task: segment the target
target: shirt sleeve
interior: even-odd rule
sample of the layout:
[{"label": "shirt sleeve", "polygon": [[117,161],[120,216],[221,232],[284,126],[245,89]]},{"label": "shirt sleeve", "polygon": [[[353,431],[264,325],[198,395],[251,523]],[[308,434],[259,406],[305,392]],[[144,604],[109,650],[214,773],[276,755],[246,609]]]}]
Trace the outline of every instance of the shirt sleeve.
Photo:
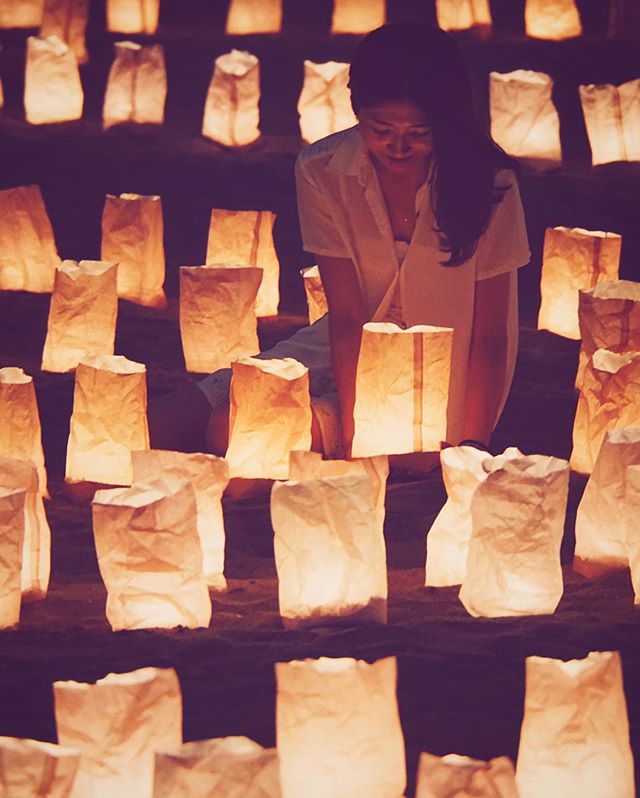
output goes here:
[{"label": "shirt sleeve", "polygon": [[325,195],[305,160],[299,156],[296,162],[295,172],[299,220],[304,250],[317,255],[331,257],[350,258],[350,254],[342,239],[330,212]]},{"label": "shirt sleeve", "polygon": [[531,257],[528,241],[525,219],[518,186],[515,174],[512,170],[501,170],[496,177],[496,187],[507,187],[500,202],[493,206],[491,218],[487,229],[479,240],[476,255],[476,280],[483,280],[507,272],[515,270],[527,264]]}]

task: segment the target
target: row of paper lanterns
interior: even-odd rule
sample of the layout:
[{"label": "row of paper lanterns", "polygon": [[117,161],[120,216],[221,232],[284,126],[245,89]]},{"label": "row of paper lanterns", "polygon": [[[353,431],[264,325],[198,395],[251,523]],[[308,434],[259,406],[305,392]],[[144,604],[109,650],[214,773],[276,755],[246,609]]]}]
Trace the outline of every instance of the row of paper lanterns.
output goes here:
[{"label": "row of paper lanterns", "polygon": [[[276,663],[276,748],[266,749],[246,737],[229,737],[183,743],[181,689],[175,670],[149,667],[126,673],[112,673],[94,683],[59,681],[52,684],[58,745],[0,736],[0,783],[20,789],[20,798],[112,798],[119,795],[140,798],[175,798],[179,796],[229,798],[402,798],[406,787],[405,745],[396,696],[397,668],[395,656],[374,661],[326,657]],[[583,659],[566,661],[538,656],[526,657],[524,708],[516,767],[504,756],[485,762],[454,754],[442,757],[420,754],[415,798],[444,798],[467,795],[477,798],[533,798],[578,795],[582,798],[635,798],[634,769],[621,663],[619,652],[591,652]]]}]

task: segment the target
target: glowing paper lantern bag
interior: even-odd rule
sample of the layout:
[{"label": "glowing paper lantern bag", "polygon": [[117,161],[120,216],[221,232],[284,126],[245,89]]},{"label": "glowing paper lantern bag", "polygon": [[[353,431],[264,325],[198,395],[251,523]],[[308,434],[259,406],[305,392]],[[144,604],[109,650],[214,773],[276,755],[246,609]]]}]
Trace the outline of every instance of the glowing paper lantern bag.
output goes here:
[{"label": "glowing paper lantern bag", "polygon": [[118,305],[117,300],[117,264],[100,261],[76,261],[66,260],[57,269],[48,318],[48,325],[41,367],[43,371],[62,372],[73,371],[81,360],[94,355],[113,355]]},{"label": "glowing paper lantern bag", "polygon": [[121,33],[134,33],[153,34],[157,31],[158,25],[160,0],[107,0],[107,27],[109,31]]},{"label": "glowing paper lantern bag", "polygon": [[599,798],[633,798],[635,794],[633,759],[629,739],[629,728],[619,652],[591,652],[585,659],[565,661],[535,656],[526,658],[526,684],[524,713],[517,760],[517,785],[520,798],[538,798],[542,795],[553,796],[592,796]]},{"label": "glowing paper lantern bag", "polygon": [[635,596],[634,604],[640,605],[640,467],[636,465],[627,466],[625,477],[625,495],[623,507],[623,511],[625,522],[625,536],[627,553]]},{"label": "glowing paper lantern bag", "polygon": [[42,495],[48,497],[46,472],[42,444],[40,419],[32,377],[26,375],[22,369],[13,367],[0,368],[0,455],[21,460],[30,460],[35,464],[38,471],[39,488]]},{"label": "glowing paper lantern bag", "polygon": [[364,324],[356,377],[354,416],[355,430],[352,446],[352,455],[356,457],[440,450],[441,442],[446,439],[446,424],[453,329],[418,325],[405,330],[392,323],[373,322]]},{"label": "glowing paper lantern bag", "polygon": [[333,0],[333,9],[331,25],[331,34],[363,34],[383,25],[386,20],[386,0]]},{"label": "glowing paper lantern bag", "polygon": [[44,7],[40,32],[40,37],[45,38],[55,35],[69,47],[75,56],[78,63],[82,64],[88,61],[85,39],[85,32],[88,20],[89,6],[89,0],[44,0]]},{"label": "glowing paper lantern bag", "polygon": [[72,681],[56,681],[53,685],[55,716],[58,739],[61,745],[79,750],[81,754],[80,766],[72,798],[110,798],[121,797],[152,798],[153,790],[154,752],[178,748],[182,743],[182,699],[178,679],[174,670],[148,667],[125,673],[112,673],[92,684]]},{"label": "glowing paper lantern bag", "polygon": [[42,798],[71,798],[78,769],[80,756],[78,751],[50,743],[27,739],[0,737],[0,793],[7,798]]},{"label": "glowing paper lantern bag", "polygon": [[318,266],[313,266],[301,270],[307,303],[309,318],[309,323],[312,324],[328,312],[328,306]]},{"label": "glowing paper lantern bag", "polygon": [[488,0],[436,0],[437,25],[445,30],[462,30],[480,26],[491,26],[492,22],[490,9]]},{"label": "glowing paper lantern bag", "polygon": [[218,798],[281,798],[277,749],[266,749],[247,737],[228,737],[187,743],[175,752],[156,753],[153,798],[176,798],[180,796],[214,796]]},{"label": "glowing paper lantern bag", "polygon": [[0,629],[15,627],[19,623],[22,594],[21,585],[22,560],[25,526],[25,507],[26,491],[15,488],[7,488],[0,486]]},{"label": "glowing paper lantern bag", "polygon": [[496,458],[487,466],[492,470],[476,490],[471,503],[472,529],[467,560],[467,569],[458,597],[470,614],[477,617],[493,617],[553,613],[562,597],[563,587],[560,553],[568,493],[569,471],[567,462],[553,457],[536,455],[510,459]]},{"label": "glowing paper lantern bag", "polygon": [[285,627],[292,628],[330,623],[375,621],[385,623],[387,619],[387,590],[386,551],[382,525],[375,513],[373,483],[368,475],[358,475],[312,479],[308,481],[277,483],[273,486],[271,497],[271,518],[274,531],[274,552],[278,576],[280,613]]},{"label": "glowing paper lantern bag", "polygon": [[618,354],[600,349],[595,352],[584,373],[583,385],[578,399],[573,428],[573,446],[570,463],[573,470],[586,474],[591,473],[607,430],[640,427],[640,405],[638,399],[640,388],[640,352]]},{"label": "glowing paper lantern bag", "polygon": [[0,290],[15,290],[39,292],[49,292],[53,289],[55,268],[61,262],[57,252],[52,228],[39,186],[33,185],[13,188],[0,191]]},{"label": "glowing paper lantern bag", "polygon": [[79,363],[76,372],[73,411],[71,418],[66,464],[66,480],[70,482],[86,481],[114,485],[130,485],[132,481],[131,451],[149,449],[149,436],[146,412],[146,366],[121,356],[95,356]]},{"label": "glowing paper lantern bag", "polygon": [[191,484],[195,492],[197,516],[196,520],[202,555],[203,570],[208,586],[217,589],[226,589],[226,581],[224,575],[225,531],[222,504],[222,495],[229,481],[229,464],[222,458],[202,453],[187,453],[152,449],[132,453],[133,480],[136,485],[148,484],[159,478],[166,485],[177,488],[186,480]]},{"label": "glowing paper lantern bag", "polygon": [[176,487],[158,480],[147,485],[135,485],[131,487],[97,491],[92,504],[94,536],[99,568],[107,590],[106,616],[113,630],[130,629],[186,627],[190,628],[207,627],[211,617],[211,603],[203,571],[203,562],[197,525],[197,507],[193,486],[184,482]]},{"label": "glowing paper lantern bag", "polygon": [[600,449],[577,511],[575,527],[576,544],[572,569],[588,577],[596,577],[614,570],[626,569],[629,564],[627,549],[625,513],[620,510],[625,507],[625,473],[628,466],[640,464],[640,429],[614,429],[606,432]]},{"label": "glowing paper lantern bag", "polygon": [[576,378],[576,387],[582,387],[584,370],[596,350],[603,349],[619,353],[640,351],[640,283],[622,280],[608,281],[599,282],[592,290],[579,290],[579,307],[578,312],[581,343],[578,370]]},{"label": "glowing paper lantern bag", "polygon": [[423,751],[420,756],[416,794],[416,798],[503,798],[518,798],[515,780],[515,773],[513,765],[507,757],[499,757],[486,762],[454,754],[438,757]]},{"label": "glowing paper lantern bag", "polygon": [[279,279],[280,267],[273,237],[273,229],[276,217],[272,211],[242,211],[214,209],[211,213],[206,259],[208,264],[234,268],[238,266],[255,267],[262,269],[262,280],[259,288],[255,307],[257,316],[261,317],[277,315],[279,300]]},{"label": "glowing paper lantern bag", "polygon": [[326,136],[353,126],[357,123],[350,101],[350,93],[347,87],[349,72],[349,64],[332,61],[321,63],[304,60],[304,81],[297,108],[300,119],[300,129],[303,140],[310,143]]},{"label": "glowing paper lantern bag", "polygon": [[164,231],[161,197],[152,195],[148,196],[126,193],[119,196],[107,195],[102,218],[101,260],[118,263],[118,296],[143,305],[160,308],[166,307],[167,301],[162,287],[165,276]]},{"label": "glowing paper lantern bag", "polygon": [[233,362],[230,395],[229,445],[226,455],[232,477],[275,479],[287,479],[289,475],[289,453],[295,450],[309,450],[311,446],[311,411],[308,369],[292,358],[265,360],[249,357]]},{"label": "glowing paper lantern bag", "polygon": [[349,658],[332,659],[324,658],[276,663],[277,698],[276,711],[276,733],[283,798],[352,798],[357,795],[372,798],[398,798],[403,795],[406,781],[404,742],[398,714],[396,694],[396,658],[389,657],[370,664]]},{"label": "glowing paper lantern bag", "polygon": [[179,319],[182,345],[187,370],[193,372],[210,373],[230,366],[233,361],[243,357],[257,354],[260,350],[257,332],[257,320],[255,312],[255,302],[262,277],[262,270],[250,267],[235,268],[207,266],[192,267],[182,266],[180,270],[180,302]]},{"label": "glowing paper lantern bag", "polygon": [[36,28],[41,24],[43,11],[43,0],[3,0],[0,4],[0,28]]},{"label": "glowing paper lantern bag", "polygon": [[557,40],[580,36],[582,32],[582,26],[579,13],[574,0],[526,0],[525,9],[525,27],[527,36],[544,39]]},{"label": "glowing paper lantern bag", "polygon": [[579,85],[579,92],[592,154],[592,165],[597,165],[617,161],[640,161],[640,77],[617,86],[609,84],[599,85]]},{"label": "glowing paper lantern bag", "polygon": [[531,166],[539,165],[543,167],[560,163],[562,159],[559,118],[552,99],[553,81],[546,73],[520,69],[509,73],[490,72],[490,100],[491,134],[497,143],[510,155],[519,158],[532,160]]},{"label": "glowing paper lantern bag", "polygon": [[236,35],[278,33],[281,29],[282,21],[282,0],[231,0],[226,21],[226,35]]},{"label": "glowing paper lantern bag", "polygon": [[27,121],[32,124],[57,123],[80,119],[82,115],[84,96],[76,59],[70,48],[55,35],[47,38],[29,37],[27,41],[27,55],[25,75],[24,104]]},{"label": "glowing paper lantern bag", "polygon": [[235,147],[251,144],[259,138],[260,67],[258,58],[248,52],[233,50],[216,58],[212,77],[205,104],[202,135],[226,146]]},{"label": "glowing paper lantern bag", "polygon": [[125,41],[115,43],[116,54],[109,73],[103,109],[103,123],[104,129],[123,122],[133,122],[141,124],[162,124],[164,120],[164,113],[167,90],[167,81],[163,46],[158,44],[144,47],[137,43]]},{"label": "glowing paper lantern bag", "polygon": [[541,283],[541,303],[538,319],[538,329],[545,329],[568,338],[578,340],[580,336],[578,313],[580,289],[592,289],[600,280],[617,280],[621,247],[621,238],[618,234],[577,228],[558,227],[545,229]]}]

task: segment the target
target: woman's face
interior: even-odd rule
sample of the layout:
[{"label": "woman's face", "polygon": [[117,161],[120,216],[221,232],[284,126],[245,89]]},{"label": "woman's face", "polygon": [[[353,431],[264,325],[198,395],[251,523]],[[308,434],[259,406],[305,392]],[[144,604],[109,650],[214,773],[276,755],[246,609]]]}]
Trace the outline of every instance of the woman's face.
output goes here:
[{"label": "woman's face", "polygon": [[377,166],[393,173],[410,174],[426,171],[433,149],[431,130],[424,112],[410,101],[398,100],[360,108],[358,115],[363,143]]}]

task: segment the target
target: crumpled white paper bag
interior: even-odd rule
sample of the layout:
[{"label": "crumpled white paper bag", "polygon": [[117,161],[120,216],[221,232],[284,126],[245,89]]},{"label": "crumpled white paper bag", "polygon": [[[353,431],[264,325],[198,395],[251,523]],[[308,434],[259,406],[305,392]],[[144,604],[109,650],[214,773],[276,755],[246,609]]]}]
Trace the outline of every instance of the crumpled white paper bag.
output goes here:
[{"label": "crumpled white paper bag", "polygon": [[182,743],[182,696],[176,672],[172,669],[147,667],[126,673],[111,673],[93,683],[70,681],[53,682],[55,717],[58,739],[61,745],[79,750],[81,754],[80,766],[72,798],[153,798],[154,752],[179,748]]},{"label": "crumpled white paper bag", "polygon": [[591,652],[585,659],[565,661],[535,656],[526,658],[526,686],[524,712],[517,762],[516,780],[520,798],[579,796],[585,798],[635,798],[633,757],[629,741],[629,728],[619,652]]},{"label": "crumpled white paper bag", "polygon": [[224,145],[231,147],[245,146],[254,142],[260,137],[259,120],[260,78],[260,65],[257,57],[245,51],[234,50],[216,58],[205,104],[202,135]]},{"label": "crumpled white paper bag", "polygon": [[486,762],[455,754],[440,757],[424,752],[420,754],[416,793],[415,798],[518,798],[515,780],[514,766],[508,757],[497,757]]},{"label": "crumpled white paper bag", "polygon": [[405,330],[392,323],[382,322],[372,322],[364,324],[356,376],[354,415],[355,431],[352,446],[352,456],[357,457],[439,450],[446,437],[447,411],[453,332],[451,328],[417,325]]},{"label": "crumpled white paper bag", "polygon": [[0,28],[8,29],[13,28],[36,28],[41,24],[43,11],[43,0],[14,0],[14,2],[4,2],[0,3]]},{"label": "crumpled white paper bag", "polygon": [[574,0],[525,0],[525,27],[527,36],[543,39],[558,40],[581,36],[582,32],[581,18]]},{"label": "crumpled white paper bag", "polygon": [[21,585],[22,559],[24,545],[26,492],[18,488],[4,487],[0,484],[0,629],[12,628],[19,623],[22,593]]},{"label": "crumpled white paper bag", "polygon": [[230,0],[225,29],[227,35],[243,35],[276,33],[280,32],[282,24],[282,0]]},{"label": "crumpled white paper bag", "polygon": [[76,370],[73,411],[71,418],[66,464],[66,480],[70,482],[96,482],[111,485],[130,485],[132,481],[131,451],[150,449],[147,417],[146,366],[121,356],[93,356],[80,362]]},{"label": "crumpled white paper bag", "polygon": [[640,465],[640,428],[607,430],[577,511],[575,529],[576,542],[573,566],[573,570],[588,577],[597,577],[613,570],[624,570],[630,565],[627,551],[625,514],[620,509],[625,507],[625,473],[628,465]]},{"label": "crumpled white paper bag", "polygon": [[309,323],[312,324],[328,312],[328,306],[318,266],[306,267],[300,271],[303,281],[308,309],[309,319]]},{"label": "crumpled white paper bag", "polygon": [[30,36],[27,40],[27,49],[24,94],[25,115],[28,122],[32,124],[57,123],[80,119],[82,115],[84,98],[76,57],[69,47],[56,36],[50,36],[46,38]]},{"label": "crumpled white paper bag", "polygon": [[47,334],[44,346],[41,367],[43,371],[62,372],[73,371],[81,360],[94,355],[113,355],[118,307],[117,290],[117,264],[100,261],[76,261],[66,260],[56,270],[55,282],[49,310]]},{"label": "crumpled white paper bag", "polygon": [[492,22],[489,0],[436,0],[436,14],[438,26],[445,30],[463,30],[479,26],[490,26]]},{"label": "crumpled white paper bag", "polygon": [[472,530],[469,544],[466,573],[459,594],[460,600],[470,614],[476,617],[498,617],[535,614],[550,614],[554,612],[563,594],[563,581],[560,556],[569,485],[569,468],[566,460],[542,455],[515,457],[495,457],[487,463],[489,474],[477,488],[471,501]]},{"label": "crumpled white paper bag", "polygon": [[274,532],[274,551],[278,582],[280,615],[285,629],[338,623],[387,622],[387,576],[386,549],[382,525],[375,511],[375,496],[372,476],[362,474],[321,478],[273,484],[271,496],[271,519]]},{"label": "crumpled white paper bag", "polygon": [[592,153],[592,165],[596,165],[618,161],[640,161],[640,77],[615,86],[610,84],[592,85],[579,85],[579,94]]},{"label": "crumpled white paper bag", "polygon": [[338,798],[401,798],[406,782],[404,741],[398,713],[396,690],[397,667],[395,657],[388,657],[369,664],[363,661],[346,658],[324,658],[275,663],[277,685],[276,726],[277,747],[280,758],[282,798]]},{"label": "crumpled white paper bag", "polygon": [[160,0],[107,0],[107,29],[112,32],[123,33],[139,33],[151,35],[156,33],[158,26]]},{"label": "crumpled white paper bag", "polygon": [[386,20],[386,0],[333,0],[333,10],[331,24],[331,34],[349,33],[356,34],[364,34],[383,25]]},{"label": "crumpled white paper bag", "polygon": [[490,102],[491,134],[495,141],[510,155],[517,158],[530,159],[542,166],[561,163],[562,159],[559,116],[552,99],[553,81],[549,74],[523,69],[519,69],[508,73],[490,72]]},{"label": "crumpled white paper bag", "polygon": [[209,798],[280,798],[279,762],[276,748],[266,749],[247,737],[235,736],[187,743],[175,752],[156,753],[153,798],[175,798],[179,796]]},{"label": "crumpled white paper bag", "polygon": [[597,349],[605,349],[619,353],[640,351],[640,283],[624,280],[606,280],[598,283],[592,290],[579,290],[579,303],[578,314],[581,341],[576,386],[579,390],[582,385],[584,369]]},{"label": "crumpled white paper bag", "polygon": [[262,269],[262,278],[256,300],[256,316],[261,317],[277,315],[279,300],[279,283],[280,265],[273,238],[273,231],[276,215],[270,211],[212,209],[211,215],[206,258],[208,264],[222,265],[232,269],[238,266],[250,266]]},{"label": "crumpled white paper bag", "polygon": [[247,357],[233,363],[230,393],[229,443],[226,458],[229,463],[231,477],[274,479],[289,479],[289,453],[295,450],[309,450],[311,446],[311,409],[308,368],[292,358],[265,360]]},{"label": "crumpled white paper bag", "polygon": [[159,478],[165,484],[176,488],[185,481],[189,481],[195,492],[197,515],[197,528],[202,552],[203,570],[208,586],[222,591],[227,587],[224,575],[225,531],[222,504],[222,495],[229,481],[229,468],[226,459],[203,453],[185,453],[173,451],[151,449],[132,453],[133,480],[135,484],[148,484]]},{"label": "crumpled white paper bag", "polygon": [[136,303],[157,308],[166,308],[167,302],[163,289],[165,274],[164,231],[161,198],[154,195],[146,196],[130,193],[125,193],[118,196],[107,195],[102,216],[101,260],[118,263],[118,296]]},{"label": "crumpled white paper bag", "polygon": [[627,554],[635,596],[635,605],[640,604],[640,466],[636,464],[628,466],[625,473],[625,494],[622,509],[625,528],[625,541]]},{"label": "crumpled white paper bag", "polygon": [[541,302],[538,319],[538,329],[545,329],[568,338],[578,340],[580,336],[578,312],[580,290],[592,288],[600,281],[617,280],[622,240],[619,234],[600,231],[593,231],[577,228],[556,227],[547,228],[545,232],[541,278]]},{"label": "crumpled white paper bag", "polygon": [[260,349],[257,333],[257,320],[255,310],[255,301],[262,278],[262,269],[250,267],[232,267],[219,264],[209,264],[205,266],[190,267],[180,266],[180,294],[179,319],[182,345],[187,370],[192,372],[211,373],[223,368],[228,368],[234,360],[259,353]]},{"label": "crumpled white paper bag", "polygon": [[93,530],[99,568],[107,590],[106,616],[113,630],[130,629],[185,627],[189,628],[208,627],[211,617],[211,601],[204,576],[202,552],[198,533],[196,495],[191,484],[184,482],[176,486],[159,479],[144,485],[97,491],[92,502]]},{"label": "crumpled white paper bag", "polygon": [[19,290],[46,293],[52,291],[56,266],[60,264],[52,228],[39,186],[32,185],[0,190],[0,290]]},{"label": "crumpled white paper bag", "polygon": [[74,54],[78,63],[82,64],[88,61],[85,39],[85,32],[88,20],[89,6],[89,0],[44,0],[44,4],[40,36],[44,38],[54,35],[67,44]]},{"label": "crumpled white paper bag", "polygon": [[74,783],[79,765],[80,751],[45,742],[8,737],[0,737],[0,795],[6,798],[71,798]]},{"label": "crumpled white paper bag", "polygon": [[109,72],[103,108],[103,125],[105,129],[122,122],[134,122],[140,124],[162,124],[164,120],[165,103],[167,91],[167,80],[163,46],[159,44],[144,46],[134,42],[124,41],[115,43],[115,57]]},{"label": "crumpled white paper bag", "polygon": [[640,402],[636,401],[640,393],[640,351],[619,354],[600,349],[594,353],[585,370],[582,387],[578,400],[573,429],[573,447],[570,460],[571,468],[576,471],[587,474],[591,473],[607,430],[640,427]]},{"label": "crumpled white paper bag", "polygon": [[347,86],[349,75],[349,64],[333,61],[318,63],[305,59],[303,86],[299,97],[297,109],[299,115],[302,140],[311,143],[326,136],[353,126],[358,123],[351,105],[349,90]]}]

